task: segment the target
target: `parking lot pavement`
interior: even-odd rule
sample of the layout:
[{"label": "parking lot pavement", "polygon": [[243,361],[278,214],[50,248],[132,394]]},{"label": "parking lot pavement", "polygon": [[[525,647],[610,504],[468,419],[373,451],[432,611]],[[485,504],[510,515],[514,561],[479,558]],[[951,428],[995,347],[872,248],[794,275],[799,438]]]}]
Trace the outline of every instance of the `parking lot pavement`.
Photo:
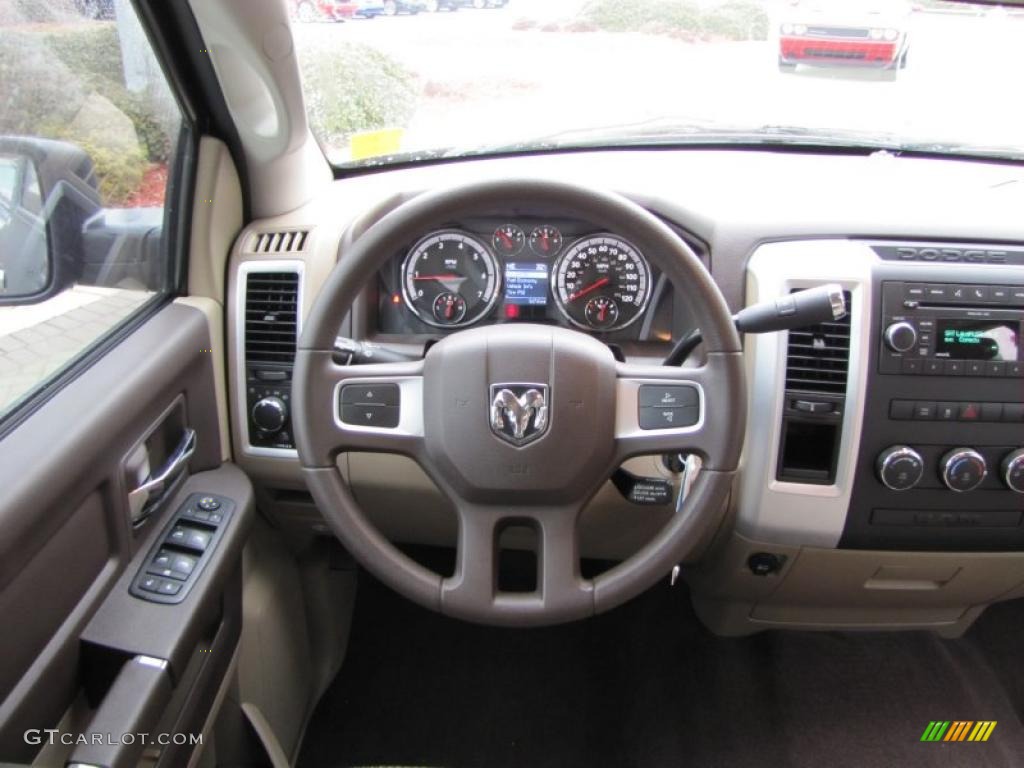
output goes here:
[{"label": "parking lot pavement", "polygon": [[893,83],[859,69],[800,69],[793,75],[777,71],[777,42],[689,42],[665,36],[629,33],[579,32],[541,22],[523,28],[531,7],[515,3],[502,10],[473,10],[333,24],[297,25],[295,33],[300,57],[304,41],[348,41],[367,44],[399,60],[417,75],[421,97],[402,144],[402,150],[504,144],[576,128],[642,122],[666,118],[737,126],[772,125],[846,130],[1017,147],[1024,132],[1024,100],[1010,98],[1017,72],[1024,71],[1024,19],[915,13],[909,18],[910,42],[908,66]]},{"label": "parking lot pavement", "polygon": [[76,286],[46,301],[33,305],[0,307],[0,414],[6,412],[17,402],[59,371],[70,361],[115,327],[154,295],[145,291]]}]

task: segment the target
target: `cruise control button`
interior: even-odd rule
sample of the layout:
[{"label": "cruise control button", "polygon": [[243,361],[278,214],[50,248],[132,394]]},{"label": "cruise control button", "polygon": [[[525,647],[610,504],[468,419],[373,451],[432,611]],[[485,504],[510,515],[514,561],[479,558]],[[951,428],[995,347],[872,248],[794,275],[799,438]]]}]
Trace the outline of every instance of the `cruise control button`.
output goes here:
[{"label": "cruise control button", "polygon": [[699,410],[697,406],[686,406],[674,408],[639,407],[639,427],[644,430],[663,429],[676,429],[695,425],[699,417]]},{"label": "cruise control button", "polygon": [[400,407],[381,405],[360,405],[352,404],[342,406],[341,415],[341,421],[346,424],[357,426],[392,429],[398,427],[400,420]]},{"label": "cruise control button", "polygon": [[341,402],[343,406],[355,404],[364,405],[377,405],[400,406],[400,390],[398,384],[389,383],[387,384],[352,384],[344,385],[341,390]]},{"label": "cruise control button", "polygon": [[656,407],[669,408],[698,405],[699,397],[697,390],[692,386],[654,385],[642,385],[639,389],[639,403],[641,407]]}]

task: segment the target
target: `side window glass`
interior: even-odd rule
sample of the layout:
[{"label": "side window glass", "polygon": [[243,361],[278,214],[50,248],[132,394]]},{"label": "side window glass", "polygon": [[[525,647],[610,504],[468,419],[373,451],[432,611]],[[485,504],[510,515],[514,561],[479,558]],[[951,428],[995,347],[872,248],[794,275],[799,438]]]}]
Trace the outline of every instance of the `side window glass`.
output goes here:
[{"label": "side window glass", "polygon": [[163,241],[165,199],[182,117],[129,0],[16,0],[0,4],[0,420],[144,307],[173,290]]}]

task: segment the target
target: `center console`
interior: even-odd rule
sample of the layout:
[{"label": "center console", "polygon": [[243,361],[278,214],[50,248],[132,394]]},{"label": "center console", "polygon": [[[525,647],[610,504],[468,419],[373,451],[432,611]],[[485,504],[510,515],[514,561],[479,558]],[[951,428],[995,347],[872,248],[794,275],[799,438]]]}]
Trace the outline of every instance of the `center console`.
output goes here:
[{"label": "center console", "polygon": [[[899,264],[899,249],[882,245],[875,248],[882,258],[876,270],[879,298],[873,320],[870,375],[864,418],[871,428],[863,432],[849,513],[839,546],[843,548],[916,550],[1009,551],[1024,549],[1024,338],[1024,282],[1019,271],[982,264]],[[1021,256],[1013,250],[1004,252],[1011,260]]]}]

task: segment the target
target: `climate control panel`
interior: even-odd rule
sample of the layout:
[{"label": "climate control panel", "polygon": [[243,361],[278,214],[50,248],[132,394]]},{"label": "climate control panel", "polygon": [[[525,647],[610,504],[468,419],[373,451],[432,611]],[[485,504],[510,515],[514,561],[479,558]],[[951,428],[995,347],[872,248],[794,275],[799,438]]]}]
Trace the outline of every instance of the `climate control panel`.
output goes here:
[{"label": "climate control panel", "polygon": [[[1024,448],[1010,449],[998,447],[978,448],[967,446],[958,447],[894,445],[880,452],[876,462],[876,472],[880,483],[891,491],[906,491],[916,488],[943,488],[958,493],[966,493],[984,486],[990,490],[1003,489],[1024,494]],[[931,469],[934,476],[928,476]]]}]

